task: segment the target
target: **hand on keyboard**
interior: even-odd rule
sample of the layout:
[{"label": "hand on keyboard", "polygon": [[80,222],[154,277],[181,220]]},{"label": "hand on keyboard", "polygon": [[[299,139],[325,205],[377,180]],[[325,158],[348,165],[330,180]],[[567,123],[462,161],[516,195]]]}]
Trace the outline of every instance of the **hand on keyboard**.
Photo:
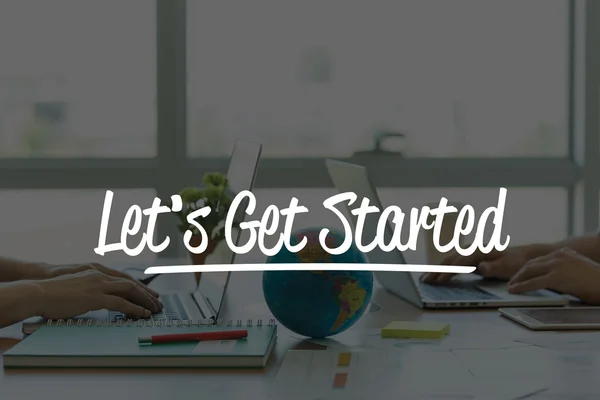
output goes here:
[{"label": "hand on keyboard", "polygon": [[527,263],[511,280],[508,287],[509,292],[515,294],[522,294],[542,289],[553,290],[568,295],[576,297],[584,303],[591,305],[600,305],[600,292],[598,288],[600,284],[600,264],[593,260],[571,249],[566,248],[554,252],[546,256],[537,258]]},{"label": "hand on keyboard", "polygon": [[53,278],[65,275],[69,275],[89,271],[96,271],[111,277],[127,280],[133,282],[150,295],[154,297],[159,297],[158,293],[144,284],[141,280],[135,279],[130,275],[124,272],[107,267],[97,263],[89,263],[85,264],[61,265],[49,266],[48,269],[49,277]]},{"label": "hand on keyboard", "polygon": [[459,301],[464,300],[487,300],[496,299],[499,297],[476,287],[467,286],[469,287],[453,286],[434,286],[426,284],[421,284],[420,289],[422,293],[435,300],[455,300]]},{"label": "hand on keyboard", "polygon": [[[160,311],[142,319],[149,320],[155,320],[159,321],[168,320],[186,320],[189,318],[186,312],[180,297],[177,295],[172,295],[169,294],[162,296],[163,307]],[[114,321],[125,320],[132,318],[122,313],[116,312],[109,313],[109,319]]]},{"label": "hand on keyboard", "polygon": [[[538,252],[531,246],[517,246],[501,252],[494,250],[488,254],[484,254],[479,251],[470,256],[462,256],[455,252],[450,252],[440,265],[476,266],[475,274],[476,273],[486,278],[495,279],[508,280],[514,276],[526,262],[533,258],[538,256]],[[422,276],[422,282],[430,284],[446,284],[453,278],[455,274],[445,273],[427,273]]]},{"label": "hand on keyboard", "polygon": [[161,311],[162,305],[155,297],[150,295],[134,282],[120,278],[104,274],[96,270],[90,270],[79,273],[59,276],[55,278],[38,281],[32,281],[34,286],[40,289],[34,292],[40,305],[37,314],[49,319],[66,319],[81,315],[91,311],[105,309],[118,311],[124,314],[139,317],[149,317],[151,313]]}]

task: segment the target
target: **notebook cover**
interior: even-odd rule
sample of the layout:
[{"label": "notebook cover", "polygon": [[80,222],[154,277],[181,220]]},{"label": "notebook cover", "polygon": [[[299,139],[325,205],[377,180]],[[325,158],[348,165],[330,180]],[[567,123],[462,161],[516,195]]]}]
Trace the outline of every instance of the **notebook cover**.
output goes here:
[{"label": "notebook cover", "polygon": [[[99,327],[73,326],[43,327],[3,354],[5,367],[17,366],[21,367],[62,366],[111,367],[129,366],[144,367],[175,367],[178,359],[182,367],[198,366],[207,367],[228,367],[258,366],[258,361],[253,359],[262,359],[268,357],[276,339],[276,326],[264,326],[230,327],[185,326],[175,327],[119,327],[103,326]],[[248,338],[235,341],[213,341],[142,345],[138,344],[138,337],[146,337],[155,335],[233,330],[244,329],[248,331]],[[94,362],[95,357],[103,361]]]}]

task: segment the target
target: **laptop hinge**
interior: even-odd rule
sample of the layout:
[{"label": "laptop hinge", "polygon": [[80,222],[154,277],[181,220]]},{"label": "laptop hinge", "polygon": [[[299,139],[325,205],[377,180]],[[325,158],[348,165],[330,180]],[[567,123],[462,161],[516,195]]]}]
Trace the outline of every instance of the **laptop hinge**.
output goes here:
[{"label": "laptop hinge", "polygon": [[409,272],[411,280],[412,280],[413,286],[417,293],[418,294],[417,299],[417,303],[416,305],[421,308],[423,308],[424,307],[427,300],[431,300],[427,295],[420,290],[420,274],[412,273],[414,272]]},{"label": "laptop hinge", "polygon": [[192,294],[192,297],[198,306],[204,318],[214,321],[216,318],[216,312],[210,304],[208,300],[203,296],[197,292]]}]

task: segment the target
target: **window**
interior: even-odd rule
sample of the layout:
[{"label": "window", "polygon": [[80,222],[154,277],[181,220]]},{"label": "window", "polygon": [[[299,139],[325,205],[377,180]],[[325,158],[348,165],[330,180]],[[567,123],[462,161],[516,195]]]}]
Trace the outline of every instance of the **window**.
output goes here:
[{"label": "window", "polygon": [[[107,188],[123,194],[125,204],[143,204],[155,194],[164,199],[186,186],[200,185],[204,172],[225,171],[234,140],[241,137],[265,144],[255,189],[261,200],[286,206],[294,193],[315,211],[333,190],[323,161],[330,156],[365,165],[385,202],[410,207],[437,200],[443,195],[482,207],[494,203],[499,186],[510,188],[504,227],[514,242],[549,241],[595,229],[599,218],[600,158],[598,134],[600,30],[592,29],[600,17],[600,2],[565,0],[419,0],[355,2],[309,0],[282,5],[271,1],[103,0],[7,0],[0,4],[0,125],[0,254],[57,260],[94,259],[102,201]],[[337,223],[313,212],[298,227]],[[159,234],[179,235],[173,219],[159,219]],[[101,260],[130,260],[126,255],[113,253]],[[179,256],[184,247],[163,251],[162,256]],[[63,204],[57,211],[47,212],[44,204]],[[34,253],[27,253],[32,240],[39,244]],[[62,229],[59,236],[48,226]]]},{"label": "window", "polygon": [[244,137],[265,143],[265,155],[275,157],[351,157],[355,152],[374,150],[376,135],[394,134],[383,141],[380,147],[402,152],[407,157],[490,157],[567,156],[568,48],[568,1],[521,0],[415,0],[388,2],[362,2],[350,5],[342,0],[326,2],[313,0],[275,5],[269,0],[249,2],[188,2],[188,154],[197,157],[227,156],[235,138]]},{"label": "window", "polygon": [[[128,263],[154,260],[157,255],[148,251],[133,259],[122,252],[112,252],[102,256],[97,255],[94,251],[98,244],[100,225],[105,195],[105,190],[5,190],[0,192],[0,256],[8,256],[34,261],[41,261],[55,263],[91,262],[114,263]],[[149,207],[156,195],[153,189],[115,190],[107,236],[107,243],[120,242],[121,227],[125,214],[131,205],[136,204],[144,208]],[[128,241],[129,247],[133,248],[140,242],[141,233]],[[141,227],[147,227],[146,222]]]},{"label": "window", "polygon": [[150,0],[102,0],[60,0],[46,1],[24,0],[5,0],[0,3],[0,155],[7,158],[41,157],[81,158],[90,157],[147,157],[156,155],[155,99],[156,94],[156,3]]}]

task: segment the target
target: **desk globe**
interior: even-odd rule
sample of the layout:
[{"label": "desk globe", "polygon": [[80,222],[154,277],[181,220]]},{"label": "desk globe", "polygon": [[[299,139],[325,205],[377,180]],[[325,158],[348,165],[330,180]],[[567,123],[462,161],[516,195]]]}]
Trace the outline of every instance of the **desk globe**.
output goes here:
[{"label": "desk globe", "polygon": [[[268,271],[268,263],[367,263],[367,259],[353,244],[348,251],[340,255],[331,255],[324,250],[319,241],[319,233],[324,228],[311,228],[294,232],[291,237],[291,245],[297,244],[306,236],[307,245],[297,253],[292,253],[284,247],[278,254],[268,258],[266,269],[263,273],[263,291],[266,302],[272,314],[283,326],[300,335],[315,338],[321,338],[334,335],[346,330],[358,321],[368,307],[373,292],[373,273],[368,271]],[[330,249],[338,247],[344,242],[344,233],[330,229],[325,242]]]}]

